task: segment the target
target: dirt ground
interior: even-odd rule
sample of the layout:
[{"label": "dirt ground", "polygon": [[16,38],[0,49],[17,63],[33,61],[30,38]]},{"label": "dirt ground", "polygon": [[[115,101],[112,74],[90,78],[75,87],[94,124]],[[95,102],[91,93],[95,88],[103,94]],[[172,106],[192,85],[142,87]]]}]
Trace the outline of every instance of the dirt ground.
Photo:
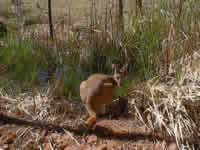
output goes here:
[{"label": "dirt ground", "polygon": [[[160,150],[165,149],[170,150],[174,150],[178,149],[174,139],[168,136],[164,132],[160,131],[156,131],[149,128],[142,124],[140,120],[134,119],[134,115],[131,111],[127,111],[128,104],[123,101],[117,101],[107,108],[109,114],[106,115],[99,118],[96,124],[92,130],[90,130],[86,136],[83,136],[85,129],[83,122],[81,118],[87,117],[83,115],[86,113],[78,105],[74,106],[73,111],[66,114],[65,118],[61,117],[53,122],[48,122],[44,120],[37,121],[39,120],[35,119],[35,120],[31,117],[16,111],[15,114],[7,112],[3,112],[3,109],[1,109],[0,116],[0,150],[14,150],[18,149],[23,150],[97,150]],[[63,119],[67,120],[68,123],[63,123]],[[116,109],[112,109],[117,106],[115,105],[121,106]]]},{"label": "dirt ground", "polygon": [[[92,150],[90,149],[106,150],[106,149],[110,150],[114,149],[119,150],[123,149],[138,150],[161,150],[165,148],[166,144],[164,141],[153,138],[138,137],[127,139],[129,138],[117,138],[106,136],[108,137],[101,137],[94,134],[91,134],[84,138],[81,136],[68,132],[64,132],[59,133],[55,131],[48,131],[44,129],[37,129],[30,127],[26,127],[15,125],[1,124],[0,133],[0,148],[3,150],[8,150],[6,149],[13,150],[17,149],[32,150],[37,150],[41,149],[46,150],[51,150],[55,149],[60,150],[80,150],[85,149]],[[169,143],[171,144],[167,144],[168,150],[176,150],[177,148],[174,143]],[[30,138],[30,136],[35,136],[36,139]]]}]

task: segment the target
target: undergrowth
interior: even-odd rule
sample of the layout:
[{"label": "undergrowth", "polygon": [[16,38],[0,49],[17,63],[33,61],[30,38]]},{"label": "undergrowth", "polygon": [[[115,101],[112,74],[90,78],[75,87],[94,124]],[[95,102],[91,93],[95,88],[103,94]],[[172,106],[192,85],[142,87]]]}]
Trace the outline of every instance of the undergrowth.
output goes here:
[{"label": "undergrowth", "polygon": [[[3,45],[0,49],[0,80],[1,90],[8,91],[14,88],[18,85],[16,91],[21,92],[28,88],[34,89],[43,87],[49,88],[63,70],[64,74],[64,81],[61,82],[64,88],[64,96],[68,99],[80,99],[79,94],[79,89],[80,83],[90,75],[97,72],[109,74],[113,74],[113,63],[120,68],[127,64],[128,67],[126,71],[127,75],[121,88],[115,93],[114,98],[121,96],[125,96],[133,84],[139,85],[145,83],[143,87],[134,89],[131,101],[146,100],[141,105],[145,111],[141,116],[149,112],[148,125],[154,129],[163,129],[170,135],[174,137],[180,150],[191,136],[195,135],[193,130],[199,125],[199,115],[197,110],[199,109],[199,65],[200,33],[200,24],[199,20],[200,8],[200,2],[196,0],[184,1],[180,0],[180,2],[161,0],[156,5],[148,4],[152,6],[143,6],[142,13],[136,16],[129,16],[130,21],[125,20],[124,27],[124,31],[121,32],[116,19],[113,18],[116,16],[113,6],[108,5],[106,9],[106,13],[102,16],[97,13],[97,7],[92,3],[89,9],[91,14],[87,16],[87,23],[81,29],[75,25],[70,21],[70,17],[66,20],[69,24],[60,23],[58,26],[63,27],[61,31],[56,31],[57,27],[55,27],[56,42],[49,41],[48,36],[48,25],[41,28],[34,27],[27,38],[25,33],[21,35],[17,32],[9,34],[0,40],[3,41]],[[191,147],[188,145],[188,149],[195,149]],[[155,78],[155,82],[149,83]],[[47,36],[43,36],[45,31]],[[197,60],[193,62],[195,56]]]},{"label": "undergrowth", "polygon": [[[103,21],[102,17],[98,16],[96,5],[91,4],[89,12],[94,14],[88,16],[87,25],[80,28],[72,25],[73,30],[71,30],[71,21],[69,17],[65,21],[70,23],[66,25],[66,29],[64,28],[60,31],[55,30],[57,45],[49,46],[49,41],[45,41],[44,36],[32,34],[28,37],[24,38],[25,34],[20,35],[11,34],[1,40],[6,44],[1,48],[0,55],[0,63],[6,66],[7,70],[4,75],[26,87],[30,87],[44,81],[34,82],[38,80],[36,74],[42,72],[49,73],[49,67],[53,75],[56,71],[56,67],[60,69],[65,68],[65,72],[70,77],[65,79],[65,87],[68,95],[79,96],[78,89],[80,81],[86,79],[91,74],[98,72],[112,74],[112,65],[116,64],[120,67],[128,63],[128,68],[127,72],[129,81],[136,80],[145,81],[157,75],[165,75],[170,73],[169,65],[173,62],[189,53],[190,55],[194,51],[199,48],[198,42],[199,38],[198,34],[200,29],[198,23],[199,16],[198,15],[199,9],[197,6],[198,2],[192,0],[174,5],[173,7],[164,1],[159,2],[156,7],[152,5],[150,9],[144,5],[142,15],[134,16],[129,16],[133,22],[125,23],[124,33],[120,33],[119,28],[116,22],[117,20],[113,18],[116,12],[113,10],[113,6],[107,5],[106,12],[110,11],[110,14],[106,13],[104,15],[107,19]],[[46,28],[37,29],[37,27],[32,29],[33,32],[42,33],[48,31],[48,24]],[[51,77],[48,76],[43,78],[48,86]],[[175,74],[178,81],[181,73],[179,68]],[[126,90],[122,90],[123,92],[118,92],[124,95]],[[62,27],[64,24],[60,24]],[[121,88],[126,89],[126,87]]]},{"label": "undergrowth", "polygon": [[5,69],[0,71],[2,77],[6,77],[6,78],[15,82],[23,89],[29,88],[33,87],[36,80],[36,72],[37,72],[41,69],[45,68],[47,69],[48,64],[47,60],[48,56],[42,50],[38,49],[34,49],[34,45],[33,40],[29,39],[19,40],[15,32],[14,34],[13,32],[8,34],[5,38],[1,39],[5,44],[4,46],[0,48],[0,62],[1,66],[6,66],[3,68]]}]

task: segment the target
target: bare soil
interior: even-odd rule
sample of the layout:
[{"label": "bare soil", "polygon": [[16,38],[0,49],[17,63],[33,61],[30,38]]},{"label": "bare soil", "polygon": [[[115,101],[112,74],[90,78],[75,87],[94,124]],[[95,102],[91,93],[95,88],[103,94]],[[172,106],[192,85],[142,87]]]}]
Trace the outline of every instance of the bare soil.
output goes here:
[{"label": "bare soil", "polygon": [[108,113],[105,115],[100,117],[97,122],[93,129],[90,130],[86,136],[82,136],[85,131],[85,127],[83,121],[79,118],[84,118],[85,112],[80,110],[80,106],[78,105],[74,106],[73,110],[66,115],[65,120],[71,123],[65,124],[63,122],[63,118],[61,117],[57,121],[51,122],[43,120],[35,120],[30,116],[16,112],[11,114],[10,113],[1,111],[0,114],[0,150],[14,150],[18,149],[29,150],[40,150],[38,149],[47,150],[91,150],[95,149],[102,150],[144,150],[161,150],[165,148],[168,150],[176,150],[177,148],[175,141],[172,137],[170,137],[165,133],[161,131],[156,131],[149,128],[142,124],[139,120],[135,119],[133,113],[130,111],[126,111],[131,109],[126,100],[121,100],[115,102],[107,107]]}]

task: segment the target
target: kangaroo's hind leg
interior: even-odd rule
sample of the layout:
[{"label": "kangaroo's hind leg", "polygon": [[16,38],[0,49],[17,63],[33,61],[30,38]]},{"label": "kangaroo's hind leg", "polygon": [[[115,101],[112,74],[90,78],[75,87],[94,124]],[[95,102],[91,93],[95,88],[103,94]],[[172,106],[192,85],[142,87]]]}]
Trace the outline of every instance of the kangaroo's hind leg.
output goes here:
[{"label": "kangaroo's hind leg", "polygon": [[96,122],[97,117],[97,113],[93,107],[91,103],[86,103],[85,106],[89,114],[89,117],[85,123],[87,127],[86,128],[86,132],[85,130],[84,137],[86,135],[89,129],[91,129]]},{"label": "kangaroo's hind leg", "polygon": [[86,123],[89,128],[91,128],[94,124],[96,122],[97,114],[90,103],[88,103],[87,105],[86,103],[86,108],[89,114],[89,118],[87,119]]}]

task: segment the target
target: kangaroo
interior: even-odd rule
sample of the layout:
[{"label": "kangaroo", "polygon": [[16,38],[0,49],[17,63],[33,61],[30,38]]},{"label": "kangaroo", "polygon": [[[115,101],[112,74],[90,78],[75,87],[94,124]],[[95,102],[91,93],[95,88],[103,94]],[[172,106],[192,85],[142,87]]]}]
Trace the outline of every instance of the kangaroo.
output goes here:
[{"label": "kangaroo", "polygon": [[80,95],[81,99],[89,114],[89,117],[85,123],[87,127],[87,130],[92,127],[95,123],[97,119],[97,116],[105,111],[104,104],[108,104],[112,102],[112,97],[113,93],[117,87],[120,87],[121,83],[121,79],[122,79],[124,75],[124,71],[122,70],[121,69],[118,73],[115,68],[114,75],[107,75],[98,73],[96,74],[91,75],[87,80],[81,82],[80,87]]}]

